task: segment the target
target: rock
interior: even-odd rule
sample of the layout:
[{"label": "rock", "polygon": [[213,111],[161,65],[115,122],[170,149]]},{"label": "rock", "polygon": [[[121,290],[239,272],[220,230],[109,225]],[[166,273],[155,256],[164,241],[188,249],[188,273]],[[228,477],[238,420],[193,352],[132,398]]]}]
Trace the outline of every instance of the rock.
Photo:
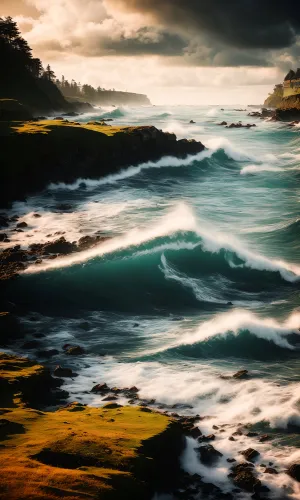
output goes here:
[{"label": "rock", "polygon": [[236,459],[232,458],[228,458],[227,461],[228,463],[232,463],[236,462]]},{"label": "rock", "polygon": [[85,354],[85,350],[80,346],[71,346],[66,350],[66,354],[71,355],[81,355]]},{"label": "rock", "polygon": [[32,217],[37,218],[41,218],[42,216],[40,214],[36,213],[32,215],[34,216]]},{"label": "rock", "polygon": [[200,437],[202,433],[201,433],[200,429],[196,426],[195,426],[190,429],[189,430],[189,436],[190,436],[196,439],[196,438]]},{"label": "rock", "polygon": [[225,121],[223,121],[217,125],[223,126],[227,126],[229,124]]},{"label": "rock", "polygon": [[237,372],[232,376],[235,379],[243,379],[247,378],[249,374],[248,370],[241,370]]},{"label": "rock", "polygon": [[110,388],[106,385],[108,384],[104,383],[102,384],[98,384],[93,387],[91,391],[91,392],[98,393],[102,393],[110,391]]},{"label": "rock", "polygon": [[191,119],[189,123],[191,124],[195,124],[196,122],[192,120]]},{"label": "rock", "polygon": [[261,487],[261,481],[255,477],[253,470],[253,464],[248,463],[244,463],[238,464],[232,467],[230,477],[232,478],[234,485],[246,491],[250,492],[254,492],[257,488]]},{"label": "rock", "polygon": [[271,474],[278,474],[277,470],[271,467],[267,467],[264,471],[264,473]]},{"label": "rock", "polygon": [[211,427],[215,430],[218,430],[220,428],[216,425],[214,425]]},{"label": "rock", "polygon": [[217,450],[211,445],[203,445],[205,446],[201,446],[198,448],[196,450],[202,463],[206,465],[211,466],[215,464],[223,454]]},{"label": "rock", "polygon": [[129,391],[129,392],[134,393],[138,393],[139,391],[140,390],[136,387],[134,386],[130,388]]},{"label": "rock", "polygon": [[267,434],[263,434],[265,435],[261,435],[259,438],[259,442],[264,442],[270,439],[270,436]]},{"label": "rock", "polygon": [[7,234],[5,233],[1,233],[0,236],[0,242],[4,242],[7,238]]},{"label": "rock", "polygon": [[300,482],[300,463],[292,463],[294,464],[290,465],[287,471],[287,474],[294,479],[299,482]]},{"label": "rock", "polygon": [[245,434],[247,435],[245,436],[250,437],[257,437],[258,435],[258,433],[257,432],[253,432],[251,431]]},{"label": "rock", "polygon": [[[51,357],[59,354],[59,351],[56,349],[51,349],[47,350],[39,350],[37,353],[38,357],[46,358],[50,358]],[[41,335],[39,334],[34,335],[39,337],[36,338],[42,338],[38,335]],[[43,333],[42,336],[44,336]]]},{"label": "rock", "polygon": [[16,227],[19,228],[23,228],[28,227],[28,224],[24,221],[19,223],[18,223]]},{"label": "rock", "polygon": [[107,409],[113,409],[122,408],[122,405],[115,403],[109,403],[107,404],[102,408]]},{"label": "rock", "polygon": [[7,227],[9,227],[9,218],[5,215],[1,214],[0,217],[0,228]]},{"label": "rock", "polygon": [[62,237],[57,240],[53,242],[48,243],[44,245],[43,246],[43,253],[48,252],[48,253],[61,254],[68,254],[72,252],[76,249],[76,245],[67,241],[64,237]]},{"label": "rock", "polygon": [[231,435],[228,439],[231,441],[235,441],[235,438],[232,436]]},{"label": "rock", "polygon": [[66,368],[64,368],[59,365],[54,369],[54,372],[53,372],[56,377],[61,377],[65,378],[74,376],[73,375],[73,373],[72,369]]},{"label": "rock", "polygon": [[199,443],[200,442],[209,441],[215,440],[215,435],[213,434],[205,436],[203,436],[203,435],[198,438]]},{"label": "rock", "polygon": [[116,401],[119,399],[115,396],[108,396],[104,398],[103,397],[102,401]]},{"label": "rock", "polygon": [[257,450],[250,448],[247,449],[240,452],[240,454],[244,456],[247,461],[252,461],[256,459],[260,454]]},{"label": "rock", "polygon": [[32,340],[25,342],[22,346],[23,349],[34,349],[40,346],[40,342],[36,340]]}]

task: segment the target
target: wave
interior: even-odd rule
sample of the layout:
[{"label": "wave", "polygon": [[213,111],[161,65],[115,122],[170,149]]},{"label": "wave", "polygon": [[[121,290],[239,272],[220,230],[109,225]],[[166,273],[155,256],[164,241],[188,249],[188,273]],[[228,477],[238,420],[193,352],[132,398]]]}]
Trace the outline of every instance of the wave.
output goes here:
[{"label": "wave", "polygon": [[117,108],[111,111],[108,111],[101,115],[102,120],[103,119],[112,118],[121,118],[127,115],[124,109],[122,108]]},{"label": "wave", "polygon": [[297,281],[300,277],[300,267],[283,261],[273,260],[261,255],[255,253],[248,249],[231,236],[212,231],[210,227],[202,222],[201,227],[199,226],[192,210],[186,204],[180,204],[158,223],[145,229],[135,229],[130,231],[122,236],[114,238],[85,251],[58,258],[53,261],[49,261],[39,265],[32,265],[24,271],[27,273],[36,273],[43,271],[71,266],[88,261],[96,257],[100,257],[126,249],[133,249],[145,244],[156,240],[160,238],[172,237],[176,239],[180,234],[184,234],[188,232],[192,233],[196,241],[201,247],[202,251],[212,254],[218,254],[221,252],[229,266],[233,269],[240,269],[247,268],[254,269],[258,271],[264,271],[280,273],[281,277],[285,280],[291,282]]},{"label": "wave", "polygon": [[170,156],[166,156],[155,162],[151,161],[140,164],[136,166],[130,166],[118,172],[99,179],[88,179],[80,178],[72,184],[60,183],[51,183],[48,187],[49,190],[57,190],[61,189],[66,190],[76,190],[83,186],[87,188],[93,189],[99,186],[116,183],[117,182],[140,174],[143,170],[178,167],[187,167],[192,165],[205,159],[210,158],[221,151],[223,151],[228,158],[237,161],[248,161],[251,159],[244,152],[237,149],[232,145],[230,141],[221,137],[208,140],[208,144],[209,148],[195,155],[190,155],[183,159]]},{"label": "wave", "polygon": [[299,327],[300,321],[300,313],[294,313],[282,324],[273,319],[269,318],[263,319],[251,312],[237,309],[228,313],[219,314],[214,318],[201,324],[196,331],[182,336],[179,341],[175,343],[172,347],[188,345],[193,345],[197,343],[205,342],[215,337],[232,335],[237,336],[243,331],[247,331],[258,338],[269,341],[282,348],[293,350],[296,348],[290,344],[286,337],[294,333],[298,333],[300,341]]}]

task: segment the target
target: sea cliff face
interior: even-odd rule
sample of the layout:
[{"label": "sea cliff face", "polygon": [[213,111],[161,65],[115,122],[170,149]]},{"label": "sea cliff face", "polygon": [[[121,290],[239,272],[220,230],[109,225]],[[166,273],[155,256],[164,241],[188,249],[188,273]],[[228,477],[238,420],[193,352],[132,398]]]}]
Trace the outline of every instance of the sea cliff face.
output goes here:
[{"label": "sea cliff face", "polygon": [[69,183],[80,177],[89,178],[98,178],[116,172],[120,169],[128,166],[150,161],[155,161],[164,156],[183,157],[201,152],[204,148],[202,143],[191,140],[178,140],[174,134],[166,133],[151,126],[139,127],[113,127],[101,122],[92,122],[82,125],[76,122],[69,122],[61,119],[52,121],[10,122],[0,122],[0,132],[2,163],[4,167],[1,172],[0,203],[4,206],[15,200],[23,199],[29,194],[45,188],[50,182],[64,182]]}]

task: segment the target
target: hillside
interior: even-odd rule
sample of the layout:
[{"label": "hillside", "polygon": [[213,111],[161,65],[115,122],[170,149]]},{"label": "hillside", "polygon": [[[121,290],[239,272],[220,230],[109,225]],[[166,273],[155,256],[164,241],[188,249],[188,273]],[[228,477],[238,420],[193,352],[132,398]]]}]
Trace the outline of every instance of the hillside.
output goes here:
[{"label": "hillside", "polygon": [[273,93],[269,94],[268,98],[264,101],[264,105],[262,106],[269,108],[275,108],[279,107],[282,101],[283,97],[283,87],[279,85],[276,85],[273,91]]}]

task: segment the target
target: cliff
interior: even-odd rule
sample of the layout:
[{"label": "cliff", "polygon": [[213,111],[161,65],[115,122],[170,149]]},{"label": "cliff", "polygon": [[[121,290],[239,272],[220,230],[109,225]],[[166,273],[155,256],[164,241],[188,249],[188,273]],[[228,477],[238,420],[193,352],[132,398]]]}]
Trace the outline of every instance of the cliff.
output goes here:
[{"label": "cliff", "polygon": [[267,99],[264,101],[264,105],[263,106],[267,108],[275,108],[279,106],[280,106],[281,103],[283,98],[283,87],[281,86],[276,86],[274,89],[273,93],[269,95]]},{"label": "cliff", "polygon": [[[119,106],[123,105],[134,106],[147,106],[151,105],[149,98],[144,94],[140,94],[128,92],[114,91],[107,90],[103,90],[97,93],[94,97],[90,96],[87,100],[93,104],[101,106],[110,105],[114,105]],[[79,103],[81,102],[83,98],[73,97],[69,95],[63,91],[64,96],[68,102]]]},{"label": "cliff", "polygon": [[67,497],[71,500],[81,500],[85,498],[102,500],[150,500],[157,491],[162,492],[168,489],[170,479],[175,483],[180,469],[179,457],[184,445],[183,430],[179,423],[166,416],[141,407],[124,407],[117,404],[109,404],[101,408],[93,408],[75,402],[52,412],[37,410],[24,395],[30,386],[37,396],[42,393],[53,379],[45,368],[35,364],[27,359],[0,353],[0,386],[5,397],[1,397],[0,442],[1,449],[0,460],[1,473],[0,486],[0,497],[9,500],[53,500]]},{"label": "cliff", "polygon": [[97,178],[114,173],[124,167],[150,161],[154,161],[168,155],[180,157],[201,152],[204,148],[202,143],[191,140],[177,140],[175,134],[165,133],[151,126],[139,127],[113,127],[101,122],[90,122],[86,124],[81,124],[61,119],[50,121],[46,120],[21,122],[0,122],[1,159],[3,167],[0,174],[0,206],[4,206],[15,200],[23,199],[28,195],[44,188],[51,182],[72,182],[81,177],[86,178]]}]

